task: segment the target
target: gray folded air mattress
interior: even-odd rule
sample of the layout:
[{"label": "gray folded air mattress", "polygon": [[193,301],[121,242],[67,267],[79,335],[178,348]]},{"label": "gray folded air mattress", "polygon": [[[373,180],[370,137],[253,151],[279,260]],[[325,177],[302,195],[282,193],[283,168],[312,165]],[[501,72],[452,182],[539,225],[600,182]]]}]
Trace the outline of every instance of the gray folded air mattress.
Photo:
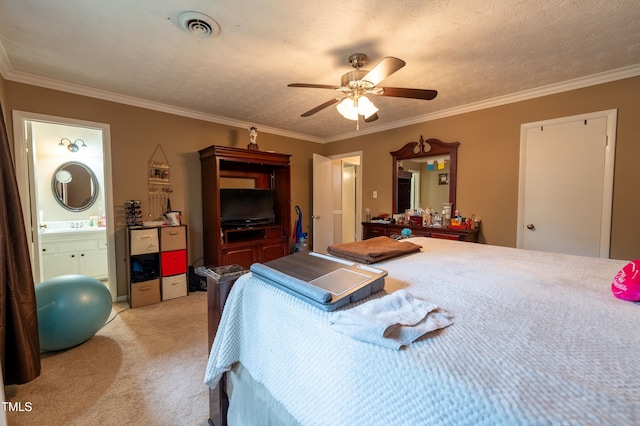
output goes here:
[{"label": "gray folded air mattress", "polygon": [[262,264],[258,263],[251,265],[250,269],[254,276],[287,292],[325,311],[332,311],[345,305],[362,299],[384,288],[384,278],[388,273],[384,270],[326,255],[313,252],[300,252]]}]

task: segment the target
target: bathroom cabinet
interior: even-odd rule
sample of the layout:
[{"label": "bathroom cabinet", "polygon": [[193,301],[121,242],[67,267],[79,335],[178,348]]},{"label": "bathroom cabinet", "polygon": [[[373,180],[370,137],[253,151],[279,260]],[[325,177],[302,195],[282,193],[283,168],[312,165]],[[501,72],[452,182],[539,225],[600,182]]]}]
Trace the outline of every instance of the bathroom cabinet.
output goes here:
[{"label": "bathroom cabinet", "polygon": [[72,274],[79,274],[93,277],[104,281],[108,276],[108,263],[106,231],[97,227],[96,230],[89,230],[54,233],[44,233],[40,235],[42,260],[42,281],[61,275]]},{"label": "bathroom cabinet", "polygon": [[187,228],[184,224],[180,226],[146,227],[135,226],[127,228],[127,266],[128,300],[131,308],[136,308],[187,295]]}]

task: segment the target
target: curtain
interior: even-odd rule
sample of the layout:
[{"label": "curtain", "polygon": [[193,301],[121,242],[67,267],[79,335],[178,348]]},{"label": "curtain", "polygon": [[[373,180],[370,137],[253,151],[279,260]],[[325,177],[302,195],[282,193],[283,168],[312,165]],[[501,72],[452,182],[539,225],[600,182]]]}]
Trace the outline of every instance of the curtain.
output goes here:
[{"label": "curtain", "polygon": [[1,104],[0,107],[0,201],[0,264],[0,353],[5,385],[27,383],[40,375],[40,351],[34,281],[33,280],[28,244],[14,167],[12,160],[9,140]]}]

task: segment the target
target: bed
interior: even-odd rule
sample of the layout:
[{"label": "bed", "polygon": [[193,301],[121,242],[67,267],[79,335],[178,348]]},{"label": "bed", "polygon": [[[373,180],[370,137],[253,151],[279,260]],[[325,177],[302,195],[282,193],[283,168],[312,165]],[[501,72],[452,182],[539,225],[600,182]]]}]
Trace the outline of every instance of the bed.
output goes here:
[{"label": "bed", "polygon": [[[214,389],[226,377],[223,394],[230,394],[229,423],[260,424],[266,424],[265,416],[272,416],[271,424],[334,425],[621,424],[640,424],[640,304],[616,299],[611,292],[611,280],[628,261],[581,257],[429,238],[410,238],[411,242],[423,246],[419,252],[373,264],[388,271],[384,290],[342,309],[347,309],[403,289],[453,314],[452,325],[428,334],[399,350],[362,342],[335,331],[328,322],[335,313],[323,311],[248,274],[239,278],[230,291],[211,351],[204,382]],[[260,422],[246,418],[257,415]]]}]

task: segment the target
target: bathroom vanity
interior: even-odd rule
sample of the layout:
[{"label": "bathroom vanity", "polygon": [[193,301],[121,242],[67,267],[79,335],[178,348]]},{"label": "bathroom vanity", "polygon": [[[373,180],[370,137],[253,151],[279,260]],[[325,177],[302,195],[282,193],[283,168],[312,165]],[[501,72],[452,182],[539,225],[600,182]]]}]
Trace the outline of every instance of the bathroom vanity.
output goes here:
[{"label": "bathroom vanity", "polygon": [[107,237],[105,228],[93,227],[82,228],[57,231],[50,231],[40,234],[40,245],[42,257],[42,280],[65,274],[80,274],[90,276],[102,280],[108,279]]}]

